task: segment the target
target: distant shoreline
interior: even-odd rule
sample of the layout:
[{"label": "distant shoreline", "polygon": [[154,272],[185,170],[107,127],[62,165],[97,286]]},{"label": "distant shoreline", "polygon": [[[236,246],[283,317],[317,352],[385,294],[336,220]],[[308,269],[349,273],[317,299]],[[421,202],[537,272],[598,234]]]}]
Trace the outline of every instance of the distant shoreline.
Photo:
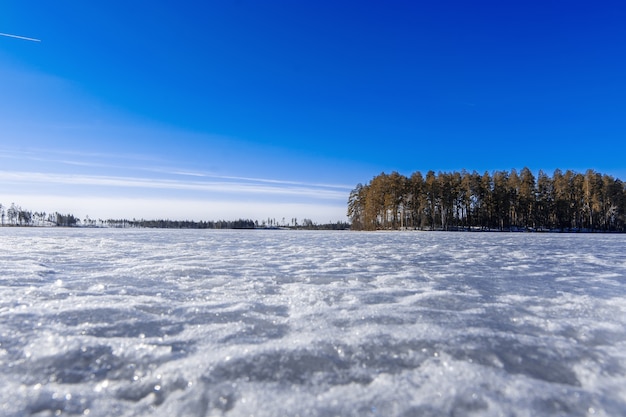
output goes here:
[{"label": "distant shoreline", "polygon": [[347,221],[338,221],[318,224],[309,219],[305,218],[300,221],[295,217],[288,220],[283,217],[280,221],[275,218],[269,218],[261,220],[244,219],[228,220],[196,220],[147,219],[93,219],[87,215],[83,220],[72,214],[62,214],[57,212],[49,213],[25,209],[14,203],[7,207],[0,203],[0,227],[79,227],[108,228],[147,228],[170,229],[276,229],[284,228],[289,229],[320,230],[343,230],[351,228]]},{"label": "distant shoreline", "polygon": [[583,235],[590,234],[624,234],[624,231],[607,230],[575,229],[566,229],[562,230],[556,229],[520,230],[506,229],[502,230],[496,229],[451,229],[447,230],[439,229],[421,229],[417,228],[391,229],[361,230],[354,230],[341,223],[335,224],[331,223],[307,227],[301,226],[255,227],[182,227],[166,226],[162,227],[152,226],[122,225],[64,225],[46,224],[30,225],[8,224],[0,225],[0,229],[22,228],[29,229],[113,229],[158,230],[228,230],[239,231],[243,230],[266,231],[339,231],[366,233],[387,233],[391,232],[398,233],[478,233],[495,234],[499,233],[508,234],[579,234]]}]

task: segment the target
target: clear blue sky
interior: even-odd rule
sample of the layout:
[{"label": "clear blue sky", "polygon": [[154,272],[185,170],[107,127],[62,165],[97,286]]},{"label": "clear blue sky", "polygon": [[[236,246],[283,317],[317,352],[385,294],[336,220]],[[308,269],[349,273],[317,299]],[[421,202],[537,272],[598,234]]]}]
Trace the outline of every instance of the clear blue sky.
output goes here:
[{"label": "clear blue sky", "polygon": [[240,1],[192,2],[42,2],[0,1],[0,32],[42,40],[38,42],[0,35],[0,204],[15,202],[29,209],[71,212],[80,216],[197,219],[243,218],[311,218],[318,222],[344,220],[348,193],[359,182],[365,183],[381,172],[476,170],[481,172],[525,167],[551,173],[556,167],[584,172],[588,167],[626,180],[626,4],[622,2],[532,1],[386,1]]}]

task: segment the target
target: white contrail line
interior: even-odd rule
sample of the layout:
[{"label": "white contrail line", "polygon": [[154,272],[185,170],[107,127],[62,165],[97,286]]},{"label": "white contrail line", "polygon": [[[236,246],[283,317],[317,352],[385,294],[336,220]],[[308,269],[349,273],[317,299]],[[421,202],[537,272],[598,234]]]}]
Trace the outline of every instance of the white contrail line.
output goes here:
[{"label": "white contrail line", "polygon": [[1,36],[9,37],[14,38],[31,41],[36,42],[41,42],[41,40],[39,39],[32,38],[21,36],[10,34],[4,33],[0,33]]}]

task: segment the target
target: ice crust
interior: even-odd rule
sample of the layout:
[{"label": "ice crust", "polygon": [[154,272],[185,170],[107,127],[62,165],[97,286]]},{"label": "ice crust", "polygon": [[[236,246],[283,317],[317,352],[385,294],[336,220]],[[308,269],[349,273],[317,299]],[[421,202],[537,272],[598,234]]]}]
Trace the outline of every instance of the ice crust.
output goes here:
[{"label": "ice crust", "polygon": [[379,232],[232,231],[0,228],[0,415],[181,416],[369,416],[626,416],[626,235]]}]

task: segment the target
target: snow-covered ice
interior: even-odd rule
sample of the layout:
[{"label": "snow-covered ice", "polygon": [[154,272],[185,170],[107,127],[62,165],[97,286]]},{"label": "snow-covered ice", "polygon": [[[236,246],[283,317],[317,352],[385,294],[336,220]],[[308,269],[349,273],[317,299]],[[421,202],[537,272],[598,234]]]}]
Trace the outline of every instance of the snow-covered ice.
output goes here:
[{"label": "snow-covered ice", "polygon": [[626,415],[626,235],[556,234],[240,231],[0,228],[0,415],[179,416],[370,416],[609,416]]}]

